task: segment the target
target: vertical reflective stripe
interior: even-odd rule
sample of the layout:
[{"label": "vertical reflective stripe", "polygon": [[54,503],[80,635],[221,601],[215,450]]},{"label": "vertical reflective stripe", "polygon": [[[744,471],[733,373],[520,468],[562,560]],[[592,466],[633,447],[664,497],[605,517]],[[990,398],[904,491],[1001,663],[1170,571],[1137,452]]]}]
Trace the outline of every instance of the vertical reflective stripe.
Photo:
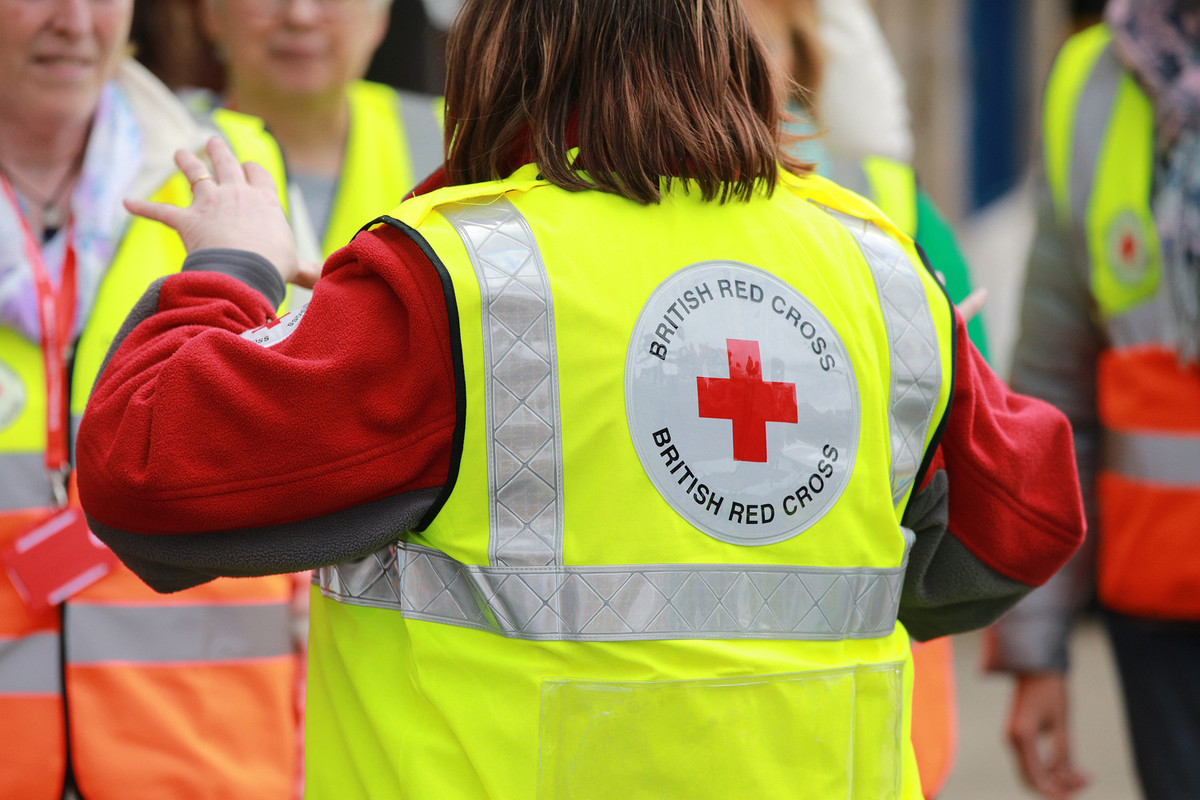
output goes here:
[{"label": "vertical reflective stripe", "polygon": [[0,638],[0,695],[56,695],[61,693],[61,667],[58,635],[51,633],[37,633],[18,638]]},{"label": "vertical reflective stripe", "polygon": [[932,423],[942,385],[942,372],[939,345],[925,289],[916,269],[900,245],[876,226],[863,220],[830,210],[831,215],[840,220],[856,240],[871,270],[876,286],[890,346],[891,380],[889,403],[889,418],[892,464],[891,483],[894,503],[899,503],[908,491],[924,456],[926,436]]},{"label": "vertical reflective stripe", "polygon": [[442,211],[463,241],[479,283],[482,309],[485,388],[485,416],[489,481],[490,522],[489,561],[493,566],[546,566],[562,564],[563,499],[561,481],[562,461],[557,358],[551,291],[541,256],[529,225],[509,200],[502,197],[484,206],[454,205]]},{"label": "vertical reflective stripe", "polygon": [[33,453],[11,453],[0,453],[0,513],[28,508],[47,506],[53,502],[49,477],[46,469],[44,456],[41,452]]},{"label": "vertical reflective stripe", "polygon": [[67,607],[67,662],[77,665],[119,662],[132,663],[169,663],[211,661],[217,662],[281,656],[293,652],[291,637],[291,609],[286,603],[261,604],[124,606],[72,604]]},{"label": "vertical reflective stripe", "polygon": [[1066,189],[1069,193],[1071,218],[1079,226],[1085,226],[1095,169],[1107,134],[1121,74],[1121,65],[1111,42],[1101,52],[1084,86],[1076,106],[1070,154],[1070,164]]},{"label": "vertical reflective stripe", "polygon": [[75,448],[77,440],[79,428],[82,417],[82,413],[71,413],[69,420],[69,429],[71,448],[71,454],[76,453]]},{"label": "vertical reflective stripe", "polygon": [[410,162],[413,166],[413,181],[420,181],[442,164],[444,160],[442,126],[435,109],[435,99],[430,96],[401,91],[397,91],[398,112],[408,145]]},{"label": "vertical reflective stripe", "polygon": [[1162,435],[1106,430],[1104,436],[1104,461],[1106,467],[1131,480],[1163,486],[1192,489],[1200,489],[1200,435],[1173,434]]}]

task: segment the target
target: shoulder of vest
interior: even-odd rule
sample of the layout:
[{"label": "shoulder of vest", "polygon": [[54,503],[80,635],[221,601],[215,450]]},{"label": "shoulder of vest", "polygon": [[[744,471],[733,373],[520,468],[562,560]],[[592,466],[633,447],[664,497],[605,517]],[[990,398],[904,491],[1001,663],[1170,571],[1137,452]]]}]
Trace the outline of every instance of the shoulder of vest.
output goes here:
[{"label": "shoulder of vest", "polygon": [[484,204],[505,194],[528,191],[536,188],[553,186],[549,182],[539,177],[536,164],[529,164],[519,169],[506,179],[445,187],[404,201],[386,215],[414,227],[419,226],[432,210],[440,206],[468,202]]},{"label": "shoulder of vest", "polygon": [[830,180],[815,174],[799,177],[783,172],[781,186],[819,206],[874,224],[892,235],[907,239],[911,237],[873,203],[860,195],[842,187]]},{"label": "shoulder of vest", "polygon": [[431,116],[440,126],[444,110],[444,97],[401,89],[385,84],[363,80],[351,84],[348,90],[353,114],[361,115],[387,115],[401,125],[407,108]]},{"label": "shoulder of vest", "polygon": [[1078,145],[1077,134],[1103,136],[1103,130],[1077,131],[1076,119],[1082,95],[1104,52],[1109,48],[1113,37],[1107,25],[1100,23],[1075,34],[1065,42],[1057,55],[1047,80],[1043,108],[1043,143],[1046,176],[1061,220],[1070,219],[1070,206],[1071,156]]},{"label": "shoulder of vest", "polygon": [[889,216],[906,235],[915,238],[917,227],[917,191],[915,171],[909,163],[888,157],[873,155],[862,159],[863,167],[871,187],[872,201]]}]

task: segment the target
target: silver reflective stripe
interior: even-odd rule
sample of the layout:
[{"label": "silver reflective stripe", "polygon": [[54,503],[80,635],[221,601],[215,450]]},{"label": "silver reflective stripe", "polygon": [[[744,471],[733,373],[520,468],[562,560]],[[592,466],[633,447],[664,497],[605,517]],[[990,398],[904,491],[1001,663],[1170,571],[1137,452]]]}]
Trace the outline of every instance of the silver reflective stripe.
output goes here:
[{"label": "silver reflective stripe", "polygon": [[1154,484],[1184,488],[1200,488],[1200,435],[1162,435],[1114,432],[1110,430],[1105,432],[1104,445],[1104,459],[1106,467],[1129,479]]},{"label": "silver reflective stripe", "polygon": [[52,633],[38,633],[19,638],[0,638],[0,695],[23,694],[56,695],[61,693],[61,672],[58,636]]},{"label": "silver reflective stripe", "polygon": [[873,274],[890,345],[891,377],[889,412],[892,469],[891,478],[893,502],[898,504],[909,489],[924,456],[926,436],[932,423],[942,385],[942,372],[939,345],[927,296],[916,269],[898,243],[876,226],[860,219],[827,209],[833,216],[842,222],[857,242]]},{"label": "silver reflective stripe", "polygon": [[324,596],[344,603],[402,611],[404,617],[489,631],[512,638],[539,640],[749,639],[756,638],[822,640],[881,637],[892,633],[896,619],[905,566],[889,569],[691,564],[636,566],[583,566],[548,569],[466,566],[433,549],[402,543],[360,560],[320,569],[315,578]]},{"label": "silver reflective stripe", "polygon": [[291,611],[286,603],[268,604],[119,606],[71,604],[68,608],[67,661],[72,664],[91,664],[117,662],[162,663],[208,661],[216,662],[280,656],[291,653]]},{"label": "silver reflective stripe", "polygon": [[437,117],[434,106],[434,99],[430,96],[398,91],[398,102],[400,119],[408,145],[410,162],[413,168],[413,180],[419,182],[444,162],[442,127]]},{"label": "silver reflective stripe", "polygon": [[490,519],[489,563],[500,566],[545,566],[562,564],[561,544],[563,520],[561,435],[558,390],[558,371],[552,297],[541,255],[527,222],[508,199],[500,198],[485,206],[454,205],[441,211],[461,237],[478,279],[482,300],[486,438],[488,450]]},{"label": "silver reflective stripe", "polygon": [[1089,199],[1093,183],[1092,179],[1108,130],[1109,122],[1116,98],[1122,67],[1110,41],[1101,52],[1085,84],[1076,107],[1070,159],[1070,171],[1067,178],[1072,219],[1081,227],[1085,227]]},{"label": "silver reflective stripe", "polygon": [[76,453],[76,445],[78,437],[78,432],[82,417],[80,414],[71,414],[69,418],[70,444],[72,453]]},{"label": "silver reflective stripe", "polygon": [[1140,303],[1129,310],[1106,320],[1105,325],[1111,347],[1116,348],[1126,348],[1144,345],[1160,345],[1174,352],[1176,345],[1174,341],[1169,341],[1164,330],[1163,320],[1169,318],[1170,311],[1167,306],[1170,300],[1166,290],[1166,283],[1163,281],[1158,292],[1146,302]]},{"label": "silver reflective stripe", "polygon": [[44,454],[40,453],[11,453],[0,453],[0,512],[50,505],[53,501],[50,479],[46,467]]}]

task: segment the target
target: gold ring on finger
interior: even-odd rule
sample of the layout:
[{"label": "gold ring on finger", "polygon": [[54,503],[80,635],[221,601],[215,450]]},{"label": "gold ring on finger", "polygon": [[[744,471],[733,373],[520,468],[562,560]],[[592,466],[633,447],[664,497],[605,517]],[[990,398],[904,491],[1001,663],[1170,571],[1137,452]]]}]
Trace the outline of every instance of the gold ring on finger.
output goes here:
[{"label": "gold ring on finger", "polygon": [[213,175],[205,173],[192,180],[190,184],[193,189],[196,185],[202,181],[207,180],[213,180]]}]

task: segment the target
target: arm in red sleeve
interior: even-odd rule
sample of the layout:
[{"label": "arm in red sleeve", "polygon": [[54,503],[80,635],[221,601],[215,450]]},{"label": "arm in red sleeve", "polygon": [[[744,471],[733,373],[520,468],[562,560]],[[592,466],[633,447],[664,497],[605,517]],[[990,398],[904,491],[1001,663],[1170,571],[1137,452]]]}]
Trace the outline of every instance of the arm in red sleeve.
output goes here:
[{"label": "arm in red sleeve", "polygon": [[429,258],[404,232],[383,226],[361,235],[331,258],[302,318],[287,337],[263,347],[240,334],[275,321],[270,301],[242,280],[216,272],[191,270],[162,279],[141,301],[95,387],[81,425],[77,456],[81,499],[94,529],[143,579],[159,590],[174,590],[219,576],[288,572],[346,560],[373,552],[417,525],[437,500],[447,477],[457,416],[454,360],[444,284]]},{"label": "arm in red sleeve", "polygon": [[911,499],[903,523],[916,532],[901,605],[901,620],[919,640],[987,625],[1063,565],[1081,544],[1085,527],[1070,426],[1065,417],[1050,404],[1010,391],[991,370],[970,342],[961,318],[956,319],[955,389],[939,447],[931,463],[929,483]]}]

